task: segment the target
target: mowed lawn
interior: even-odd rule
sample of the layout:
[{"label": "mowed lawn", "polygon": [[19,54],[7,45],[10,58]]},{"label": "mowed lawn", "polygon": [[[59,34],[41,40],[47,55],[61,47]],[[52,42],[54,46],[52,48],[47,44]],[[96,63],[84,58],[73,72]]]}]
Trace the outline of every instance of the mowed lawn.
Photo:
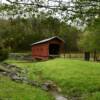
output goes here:
[{"label": "mowed lawn", "polygon": [[41,62],[23,62],[12,60],[8,60],[7,62],[18,65],[18,66],[23,68],[28,71],[28,72],[27,76],[32,79],[36,80],[40,82],[48,80],[51,80],[61,88],[63,94],[68,96],[72,98],[78,98],[80,100],[100,100],[100,63],[93,62],[89,62],[77,60],[72,60],[68,59],[58,58],[59,59],[55,59]]},{"label": "mowed lawn", "polygon": [[0,100],[54,100],[54,98],[48,93],[38,88],[32,87],[28,85],[19,83],[16,83],[10,80],[9,78],[0,76]]}]

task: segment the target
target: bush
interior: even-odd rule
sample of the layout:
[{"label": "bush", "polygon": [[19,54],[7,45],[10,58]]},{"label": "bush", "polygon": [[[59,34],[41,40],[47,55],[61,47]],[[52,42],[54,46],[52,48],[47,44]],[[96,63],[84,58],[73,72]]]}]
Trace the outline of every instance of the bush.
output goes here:
[{"label": "bush", "polygon": [[1,47],[0,48],[0,61],[2,61],[8,58],[8,51],[5,49]]}]

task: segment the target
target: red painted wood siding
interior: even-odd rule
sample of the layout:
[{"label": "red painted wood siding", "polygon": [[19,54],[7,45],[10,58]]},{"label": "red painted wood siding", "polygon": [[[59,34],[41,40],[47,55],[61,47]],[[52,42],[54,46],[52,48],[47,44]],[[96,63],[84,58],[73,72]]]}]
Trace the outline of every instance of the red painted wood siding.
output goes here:
[{"label": "red painted wood siding", "polygon": [[48,43],[43,43],[45,44],[38,44],[33,46],[32,49],[32,56],[35,58],[43,58],[41,57],[45,58],[48,58],[49,55],[48,50]]}]

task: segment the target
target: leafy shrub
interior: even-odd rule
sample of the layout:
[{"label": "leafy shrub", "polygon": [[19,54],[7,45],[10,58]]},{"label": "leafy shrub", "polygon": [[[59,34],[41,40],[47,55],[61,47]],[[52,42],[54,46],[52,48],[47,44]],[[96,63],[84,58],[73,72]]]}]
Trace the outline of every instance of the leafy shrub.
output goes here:
[{"label": "leafy shrub", "polygon": [[5,49],[1,47],[0,48],[0,61],[2,61],[8,58],[8,51]]}]

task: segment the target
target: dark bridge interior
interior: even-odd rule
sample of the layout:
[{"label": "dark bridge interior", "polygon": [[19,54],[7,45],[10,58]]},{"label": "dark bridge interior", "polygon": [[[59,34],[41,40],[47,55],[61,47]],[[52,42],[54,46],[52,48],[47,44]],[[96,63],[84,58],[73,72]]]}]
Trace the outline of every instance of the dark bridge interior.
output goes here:
[{"label": "dark bridge interior", "polygon": [[60,51],[60,45],[58,44],[50,44],[49,47],[49,55],[59,55]]}]

